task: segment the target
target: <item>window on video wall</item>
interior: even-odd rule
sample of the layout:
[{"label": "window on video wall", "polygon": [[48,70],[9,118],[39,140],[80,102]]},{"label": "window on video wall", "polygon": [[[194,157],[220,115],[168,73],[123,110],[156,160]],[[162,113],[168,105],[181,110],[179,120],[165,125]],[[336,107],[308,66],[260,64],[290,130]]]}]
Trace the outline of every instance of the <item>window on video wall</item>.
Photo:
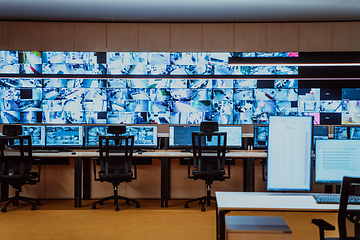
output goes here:
[{"label": "window on video wall", "polygon": [[[320,88],[303,88],[296,77],[298,73],[298,66],[237,66],[229,65],[228,60],[230,56],[243,57],[298,57],[298,53],[283,52],[273,53],[235,53],[231,52],[219,53],[187,52],[180,53],[160,52],[76,52],[0,51],[0,123],[85,124],[147,124],[151,123],[162,124],[197,124],[207,120],[216,121],[220,124],[268,124],[270,116],[314,116],[314,124],[345,124],[360,123],[360,95],[358,89],[346,88],[342,89],[340,94],[333,97],[325,94]],[[267,75],[267,80],[255,77]]]}]

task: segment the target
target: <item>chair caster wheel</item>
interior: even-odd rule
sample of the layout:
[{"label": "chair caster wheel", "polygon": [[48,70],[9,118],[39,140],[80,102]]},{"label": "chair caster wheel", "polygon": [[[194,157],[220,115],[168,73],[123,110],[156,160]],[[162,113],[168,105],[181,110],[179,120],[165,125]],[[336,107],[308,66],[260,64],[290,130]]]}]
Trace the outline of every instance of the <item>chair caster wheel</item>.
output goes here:
[{"label": "chair caster wheel", "polygon": [[188,204],[186,202],[184,205],[184,208],[189,208]]},{"label": "chair caster wheel", "polygon": [[34,204],[31,208],[31,210],[36,210],[36,206]]},{"label": "chair caster wheel", "polygon": [[203,201],[201,200],[199,200],[199,205],[202,205],[203,203]]},{"label": "chair caster wheel", "polygon": [[201,207],[201,212],[205,212],[206,210],[206,208],[205,207]]},{"label": "chair caster wheel", "polygon": [[37,203],[37,206],[41,206],[41,202],[39,200]]},{"label": "chair caster wheel", "polygon": [[136,208],[140,208],[140,204],[138,203],[136,203]]},{"label": "chair caster wheel", "polygon": [[118,206],[115,206],[115,211],[119,211],[120,210]]},{"label": "chair caster wheel", "polygon": [[130,203],[129,200],[126,200],[125,204],[128,205]]},{"label": "chair caster wheel", "polygon": [[96,205],[92,205],[92,209],[96,209]]},{"label": "chair caster wheel", "polygon": [[6,208],[2,208],[1,211],[2,212],[6,212]]}]

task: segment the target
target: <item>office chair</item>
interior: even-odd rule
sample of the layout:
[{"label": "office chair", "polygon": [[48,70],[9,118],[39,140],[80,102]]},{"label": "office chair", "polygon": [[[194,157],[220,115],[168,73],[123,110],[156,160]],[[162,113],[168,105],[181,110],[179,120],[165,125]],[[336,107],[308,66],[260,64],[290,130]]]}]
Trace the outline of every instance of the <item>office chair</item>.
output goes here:
[{"label": "office chair", "polygon": [[95,181],[108,182],[112,183],[114,191],[114,195],[103,198],[93,203],[92,209],[96,209],[96,204],[103,205],[106,200],[114,199],[115,211],[119,211],[118,199],[124,199],[128,205],[130,201],[136,203],[136,208],[141,207],[138,201],[118,195],[118,187],[121,182],[129,182],[137,178],[136,169],[136,164],[134,164],[134,175],[131,169],[132,165],[132,157],[134,145],[134,136],[129,136],[119,135],[126,132],[126,126],[108,127],[108,133],[116,134],[113,136],[99,136],[99,151],[100,155],[99,160],[100,165],[99,178],[96,177],[96,162],[94,159],[94,173]]},{"label": "office chair", "polygon": [[214,196],[211,196],[211,184],[215,181],[223,181],[228,178],[230,178],[230,162],[228,162],[228,170],[226,175],[225,167],[226,139],[227,135],[226,132],[218,132],[218,123],[209,121],[200,123],[200,132],[193,132],[192,135],[193,160],[194,164],[191,172],[190,160],[188,163],[188,178],[191,178],[195,180],[200,179],[205,181],[207,188],[207,195],[202,197],[186,201],[183,207],[188,208],[188,203],[198,201],[202,206],[200,211],[206,211],[205,206],[206,202],[209,207],[210,205],[210,200],[216,200]]},{"label": "office chair", "polygon": [[338,215],[338,225],[339,237],[335,237],[325,238],[325,230],[335,230],[335,227],[322,219],[312,219],[312,223],[318,226],[320,235],[320,240],[359,240],[360,238],[360,220],[359,222],[360,212],[353,212],[348,209],[349,203],[348,205],[348,200],[349,196],[354,194],[359,195],[360,193],[356,188],[359,187],[360,182],[360,178],[350,177],[343,177],[340,196],[340,201]]},{"label": "office chair", "polygon": [[20,193],[24,184],[29,184],[33,185],[40,181],[40,161],[38,164],[38,172],[31,172],[32,164],[33,163],[32,152],[31,136],[21,136],[22,132],[22,128],[21,125],[3,125],[3,134],[7,134],[0,137],[0,182],[7,184],[16,189],[15,195],[16,196],[0,200],[0,202],[7,202],[1,210],[2,212],[6,212],[7,208],[11,203],[16,206],[18,206],[20,200],[32,205],[31,210],[36,210],[36,207],[41,205],[40,201],[32,198],[20,196]]}]

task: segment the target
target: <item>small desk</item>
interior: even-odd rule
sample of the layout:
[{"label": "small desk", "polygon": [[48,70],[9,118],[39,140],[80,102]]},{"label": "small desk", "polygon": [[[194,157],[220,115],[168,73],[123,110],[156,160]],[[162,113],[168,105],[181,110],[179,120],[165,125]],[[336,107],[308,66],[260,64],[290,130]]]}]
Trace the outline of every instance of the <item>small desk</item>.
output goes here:
[{"label": "small desk", "polygon": [[[217,239],[225,240],[225,214],[231,211],[251,211],[253,210],[270,211],[338,211],[339,207],[339,204],[317,204],[313,196],[314,193],[289,193],[267,192],[216,192],[216,203]],[[360,205],[350,205],[349,209],[356,211],[360,211]]]}]

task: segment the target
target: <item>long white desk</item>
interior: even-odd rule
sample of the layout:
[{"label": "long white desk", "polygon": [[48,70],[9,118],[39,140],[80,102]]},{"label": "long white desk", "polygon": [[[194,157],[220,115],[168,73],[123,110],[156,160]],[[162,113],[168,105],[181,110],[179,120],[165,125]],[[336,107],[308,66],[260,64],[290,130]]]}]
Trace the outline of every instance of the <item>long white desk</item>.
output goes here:
[{"label": "long white desk", "polygon": [[[289,193],[267,192],[219,192],[215,192],[216,198],[217,239],[225,240],[225,214],[231,211],[338,211],[340,205],[336,204],[317,204],[313,196],[314,193]],[[349,209],[356,211],[360,211],[360,205],[350,205]]]}]

